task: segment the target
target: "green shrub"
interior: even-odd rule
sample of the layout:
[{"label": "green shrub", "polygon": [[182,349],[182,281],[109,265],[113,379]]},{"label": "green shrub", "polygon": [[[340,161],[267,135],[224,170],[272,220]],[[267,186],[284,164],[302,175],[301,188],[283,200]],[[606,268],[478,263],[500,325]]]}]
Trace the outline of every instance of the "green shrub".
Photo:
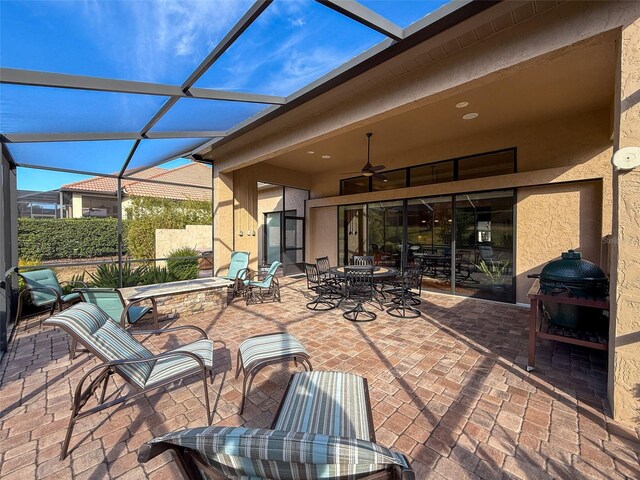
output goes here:
[{"label": "green shrub", "polygon": [[144,277],[144,285],[153,284],[168,283],[176,280],[166,267],[159,267],[154,265],[148,269]]},{"label": "green shrub", "polygon": [[43,219],[18,218],[18,247],[19,257],[24,260],[44,260],[74,258],[89,258],[116,255],[118,250],[117,239],[117,219],[113,218]]},{"label": "green shrub", "polygon": [[177,280],[186,280],[193,279],[198,277],[198,258],[173,258],[176,257],[197,257],[198,253],[195,249],[186,247],[171,252],[168,256],[167,264],[169,273]]},{"label": "green shrub", "polygon": [[[118,262],[104,264],[98,265],[95,273],[87,272],[91,279],[91,285],[95,287],[110,288],[119,288],[119,279]],[[131,262],[124,262],[122,266],[122,287],[129,287],[143,284],[148,267],[144,264],[134,269],[131,266]]]},{"label": "green shrub", "polygon": [[131,206],[126,209],[127,224],[126,237],[129,248],[128,252],[134,258],[155,258],[155,229],[178,229],[183,228],[187,225],[210,225],[212,221],[212,202],[191,200],[179,201],[169,199],[148,197],[134,197],[131,201]]}]

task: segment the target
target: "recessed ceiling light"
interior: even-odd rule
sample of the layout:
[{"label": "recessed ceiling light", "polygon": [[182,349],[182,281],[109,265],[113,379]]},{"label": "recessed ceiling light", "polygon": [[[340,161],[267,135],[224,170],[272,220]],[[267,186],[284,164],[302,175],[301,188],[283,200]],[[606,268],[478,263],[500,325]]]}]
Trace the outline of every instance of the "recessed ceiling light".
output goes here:
[{"label": "recessed ceiling light", "polygon": [[477,113],[474,112],[466,114],[462,117],[465,120],[469,120],[477,118],[480,115]]},{"label": "recessed ceiling light", "polygon": [[470,104],[468,103],[470,102],[464,101],[456,104],[455,107],[459,109],[467,107]]},{"label": "recessed ceiling light", "polygon": [[313,154],[316,152],[310,150],[310,151],[305,152],[308,154]]},{"label": "recessed ceiling light", "polygon": [[426,223],[426,220],[422,220],[421,223]]},{"label": "recessed ceiling light", "polygon": [[326,159],[332,158],[331,157],[331,155],[330,155],[324,154],[326,155],[322,155],[321,158]]},{"label": "recessed ceiling light", "polygon": [[388,182],[388,180],[389,179],[385,178],[384,177],[383,182]]}]

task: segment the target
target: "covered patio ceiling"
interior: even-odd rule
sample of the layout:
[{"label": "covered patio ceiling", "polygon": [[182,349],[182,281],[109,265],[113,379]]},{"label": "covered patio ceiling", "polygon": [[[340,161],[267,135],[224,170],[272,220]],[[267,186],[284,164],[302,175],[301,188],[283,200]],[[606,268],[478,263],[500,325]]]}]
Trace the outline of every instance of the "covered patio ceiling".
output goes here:
[{"label": "covered patio ceiling", "polygon": [[[234,13],[224,12],[222,25],[217,25],[207,42],[213,47],[195,69],[178,56],[164,60],[174,67],[162,75],[154,74],[151,67],[159,53],[152,44],[145,56],[132,62],[136,68],[127,74],[113,73],[121,55],[134,54],[128,51],[127,36],[107,56],[64,40],[65,17],[53,6],[39,4],[37,12],[28,9],[28,3],[3,12],[2,65],[0,72],[0,136],[4,155],[17,166],[126,178],[140,171],[180,157],[204,161],[199,152],[296,107],[387,59],[497,3],[466,0],[449,3],[434,11],[442,2],[403,2],[401,10],[389,2],[349,2],[326,0],[299,2],[301,34],[293,30],[281,13],[294,4],[259,0]],[[311,57],[319,42],[328,43],[337,54],[329,61],[309,61],[304,65],[292,65],[288,69],[307,68],[308,72],[291,80],[282,64],[273,67],[281,76],[273,78],[267,67],[250,70],[258,79],[252,82],[244,81],[251,58],[246,57],[258,47],[268,56],[262,63],[292,62],[290,55],[271,56],[272,51],[288,52],[296,34],[306,38],[299,45],[300,54]],[[25,40],[25,22],[30,32],[51,32],[39,46]],[[129,9],[128,15],[152,15],[155,5],[147,10]],[[78,55],[81,61],[73,66],[65,60]],[[123,17],[120,22],[127,25],[131,18]],[[171,27],[159,25],[167,35]],[[116,28],[103,23],[100,28]],[[356,37],[358,42],[345,42]]]},{"label": "covered patio ceiling", "polygon": [[[373,131],[372,164],[382,163],[391,168],[403,166],[394,164],[394,155],[462,137],[479,135],[517,126],[523,126],[604,109],[612,108],[612,93],[614,89],[615,53],[615,35],[605,34],[598,37],[510,68],[491,78],[478,80],[447,92],[434,100],[426,99],[423,105],[413,105],[401,112],[393,112],[382,118],[371,118],[369,123],[344,126],[322,140],[296,148],[267,160],[269,164],[298,171],[307,174],[358,172],[366,158],[366,132]],[[480,115],[474,120],[463,120],[463,114],[474,111]],[[456,103],[469,101],[469,106],[462,109],[456,108]],[[320,158],[328,154],[332,158]]]}]

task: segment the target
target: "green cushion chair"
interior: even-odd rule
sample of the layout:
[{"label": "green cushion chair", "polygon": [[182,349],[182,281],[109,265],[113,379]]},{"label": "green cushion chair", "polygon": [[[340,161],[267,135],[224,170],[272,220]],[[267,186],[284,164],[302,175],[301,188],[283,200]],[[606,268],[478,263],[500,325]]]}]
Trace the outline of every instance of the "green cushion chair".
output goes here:
[{"label": "green cushion chair", "polygon": [[262,303],[266,298],[270,298],[274,301],[281,302],[279,283],[276,274],[278,269],[282,267],[282,263],[279,261],[274,261],[269,268],[263,279],[247,281],[246,292],[245,296],[247,305],[251,303]]},{"label": "green cushion chair", "polygon": [[60,311],[69,306],[80,301],[80,295],[75,292],[64,295],[62,285],[67,284],[73,285],[76,284],[86,287],[86,283],[79,281],[59,282],[53,270],[49,269],[41,269],[22,272],[18,272],[19,277],[22,278],[26,286],[19,295],[16,316],[16,322],[18,321],[22,312],[23,301],[26,295],[30,295],[32,304],[37,307],[51,306],[50,315],[58,307]]},{"label": "green cushion chair", "polygon": [[[148,313],[153,314],[154,326],[155,330],[159,328],[158,324],[157,303],[153,297],[136,299],[127,304],[118,289],[110,288],[80,288],[73,291],[80,294],[82,301],[94,304],[101,308],[111,319],[119,323],[125,329],[127,324],[132,325],[139,321],[142,317]],[[137,304],[148,300],[152,306],[141,306]]]},{"label": "green cushion chair", "polygon": [[[231,254],[230,264],[217,270],[216,275],[218,277],[226,279],[234,282],[233,289],[234,297],[243,294],[248,283],[250,275],[250,270],[248,267],[250,254],[248,252],[234,251]],[[226,271],[225,275],[220,273]]]}]

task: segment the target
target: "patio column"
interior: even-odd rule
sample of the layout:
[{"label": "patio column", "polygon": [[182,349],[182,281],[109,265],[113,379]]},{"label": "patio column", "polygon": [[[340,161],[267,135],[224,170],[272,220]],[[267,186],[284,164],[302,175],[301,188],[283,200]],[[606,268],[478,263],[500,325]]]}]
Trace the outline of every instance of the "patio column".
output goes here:
[{"label": "patio column", "polygon": [[213,194],[213,250],[214,254],[213,265],[214,263],[213,271],[214,275],[219,268],[229,264],[231,251],[234,249],[234,224],[233,173],[227,174],[221,173],[214,163]]},{"label": "patio column", "polygon": [[12,289],[17,287],[17,277],[14,273],[5,279],[5,272],[18,264],[17,239],[17,194],[16,171],[12,166],[9,158],[5,155],[6,151],[2,144],[2,157],[0,165],[0,215],[3,220],[0,224],[0,279],[3,283],[3,288],[0,288],[0,356],[7,351],[7,342],[14,319],[16,305],[11,303],[12,299]]},{"label": "patio column", "polygon": [[[637,423],[640,415],[640,167],[630,171],[613,171],[613,237],[611,247],[611,313],[608,394],[615,419]],[[626,147],[640,147],[640,21],[636,21],[622,27],[617,58],[615,110],[614,151]]]}]

